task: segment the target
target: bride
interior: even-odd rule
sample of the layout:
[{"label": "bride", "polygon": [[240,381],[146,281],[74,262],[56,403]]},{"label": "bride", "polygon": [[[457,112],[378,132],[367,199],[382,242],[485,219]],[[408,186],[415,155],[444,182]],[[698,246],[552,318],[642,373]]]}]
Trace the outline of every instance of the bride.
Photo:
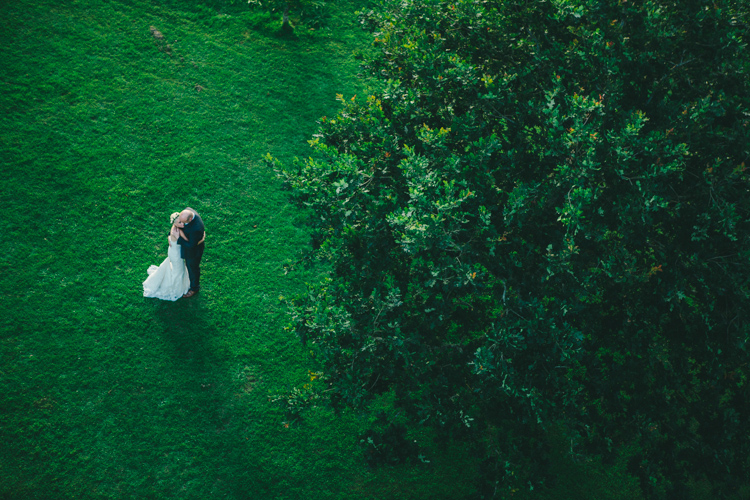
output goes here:
[{"label": "bride", "polygon": [[175,301],[188,291],[190,282],[185,262],[181,255],[181,249],[177,242],[179,237],[186,239],[181,227],[185,225],[179,221],[180,212],[170,214],[170,221],[172,225],[168,238],[169,245],[168,256],[159,266],[151,265],[147,271],[149,276],[143,283],[143,297],[156,298],[164,300]]}]

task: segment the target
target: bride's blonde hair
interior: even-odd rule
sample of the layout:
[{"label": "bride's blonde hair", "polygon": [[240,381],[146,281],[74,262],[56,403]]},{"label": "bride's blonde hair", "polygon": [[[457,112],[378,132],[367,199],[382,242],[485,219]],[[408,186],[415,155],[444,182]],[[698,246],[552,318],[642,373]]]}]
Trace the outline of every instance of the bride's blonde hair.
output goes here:
[{"label": "bride's blonde hair", "polygon": [[170,222],[173,226],[174,225],[175,221],[179,218],[180,214],[179,212],[175,212],[170,215]]}]

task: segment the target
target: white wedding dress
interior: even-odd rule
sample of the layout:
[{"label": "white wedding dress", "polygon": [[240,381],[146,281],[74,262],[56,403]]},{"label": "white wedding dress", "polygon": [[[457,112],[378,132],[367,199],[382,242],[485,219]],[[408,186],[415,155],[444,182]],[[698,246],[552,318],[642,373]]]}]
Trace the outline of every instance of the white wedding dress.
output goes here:
[{"label": "white wedding dress", "polygon": [[188,291],[190,284],[189,278],[185,262],[181,255],[181,246],[170,239],[168,252],[168,256],[159,266],[151,265],[147,271],[149,276],[143,283],[144,297],[174,301],[183,296]]}]

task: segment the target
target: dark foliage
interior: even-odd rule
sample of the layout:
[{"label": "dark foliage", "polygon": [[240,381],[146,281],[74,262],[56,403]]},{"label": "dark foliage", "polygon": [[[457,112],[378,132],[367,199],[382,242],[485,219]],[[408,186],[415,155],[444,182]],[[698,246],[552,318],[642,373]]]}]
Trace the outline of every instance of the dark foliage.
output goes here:
[{"label": "dark foliage", "polygon": [[419,446],[415,441],[407,439],[407,428],[401,423],[388,423],[382,431],[372,427],[361,436],[360,444],[365,460],[370,467],[385,465],[393,465],[418,462],[419,454]]},{"label": "dark foliage", "polygon": [[[717,496],[727,496],[750,481],[749,331],[750,311],[750,74],[748,7],[744,1],[454,1],[406,0],[361,16],[382,52],[367,65],[383,85],[364,100],[345,100],[340,116],[322,120],[313,158],[281,171],[300,203],[312,209],[317,257],[331,263],[330,277],[293,303],[294,325],[314,348],[330,391],[340,403],[362,408],[378,393],[394,391],[398,405],[418,424],[435,426],[446,439],[471,440],[484,450],[483,485],[549,484],[543,437],[548,425],[563,423],[579,452],[613,457],[624,444],[636,443],[642,452],[630,464],[649,498],[680,496],[690,480],[708,480]],[[479,484],[479,494],[488,499],[498,490]]]}]

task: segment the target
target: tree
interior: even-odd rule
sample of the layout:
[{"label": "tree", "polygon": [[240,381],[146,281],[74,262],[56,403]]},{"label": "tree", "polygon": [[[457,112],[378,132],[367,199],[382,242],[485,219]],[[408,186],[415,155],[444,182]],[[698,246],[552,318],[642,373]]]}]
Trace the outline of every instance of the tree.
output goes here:
[{"label": "tree", "polygon": [[381,10],[361,16],[382,51],[367,66],[381,84],[365,101],[344,100],[338,117],[321,120],[312,158],[279,170],[300,204],[311,209],[315,243],[312,255],[331,264],[329,277],[292,303],[293,327],[313,348],[333,404],[364,407],[378,394],[393,390],[398,405],[418,424],[436,426],[446,438],[470,440],[483,458],[478,496],[491,499],[500,487],[549,484],[544,434],[551,425],[562,424],[580,452],[611,457],[624,445],[636,443],[639,451],[630,464],[648,498],[687,498],[689,480],[707,480],[718,496],[727,496],[750,481],[749,333],[750,295],[750,68],[747,3],[739,0],[635,1],[408,0],[386,3]]}]

